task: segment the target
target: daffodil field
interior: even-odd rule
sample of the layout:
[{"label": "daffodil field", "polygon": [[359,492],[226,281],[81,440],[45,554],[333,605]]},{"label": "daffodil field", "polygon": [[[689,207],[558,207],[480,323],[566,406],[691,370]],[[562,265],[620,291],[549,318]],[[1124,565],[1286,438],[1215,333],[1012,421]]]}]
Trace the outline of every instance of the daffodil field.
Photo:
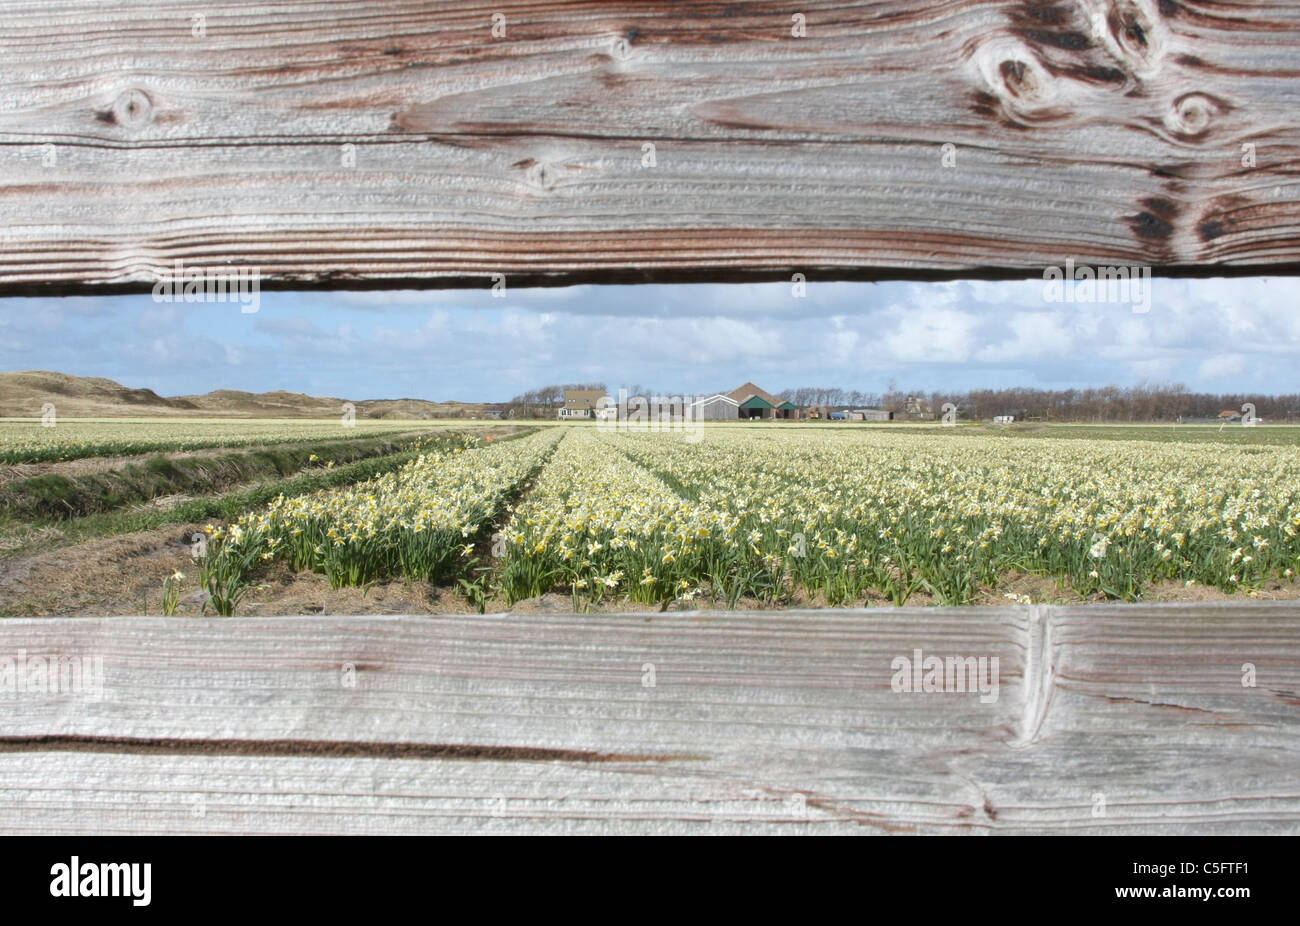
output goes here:
[{"label": "daffodil field", "polygon": [[51,427],[44,427],[39,419],[0,419],[0,465],[76,460],[91,457],[182,451],[210,448],[235,448],[259,444],[305,442],[324,439],[375,436],[429,428],[428,423],[381,419],[358,419],[345,428],[340,419],[60,419]]},{"label": "daffodil field", "polygon": [[625,595],[638,602],[652,602],[684,596],[699,582],[720,590],[738,585],[733,575],[746,567],[747,553],[736,542],[735,519],[679,495],[668,484],[625,456],[619,442],[603,441],[590,430],[570,431],[525,503],[518,507],[503,533],[502,586],[510,603],[560,587],[598,599]]},{"label": "daffodil field", "polygon": [[474,439],[447,451],[423,455],[401,469],[348,488],[293,498],[280,497],[261,513],[246,515],[228,528],[209,527],[201,579],[218,614],[231,614],[257,566],[281,558],[293,569],[324,572],[333,587],[362,585],[377,579],[400,576],[412,581],[437,582],[457,556],[472,553],[471,539],[479,534],[512,492],[542,463],[563,434],[552,430],[478,450]]},{"label": "daffodil field", "polygon": [[1245,592],[1268,580],[1292,580],[1300,562],[1300,447],[1074,439],[1046,441],[974,432],[888,428],[705,428],[689,441],[680,433],[622,433],[581,426],[547,429],[516,440],[429,455],[392,474],[340,491],[283,500],[214,535],[205,566],[220,613],[233,611],[232,594],[271,561],[325,573],[333,585],[360,585],[383,578],[438,582],[479,561],[476,544],[492,543],[489,581],[506,603],[554,591],[572,595],[575,605],[605,599],[664,604],[703,598],[736,606],[743,598],[777,606],[797,599],[846,606],[879,597],[900,605],[920,591],[934,604],[961,604],[996,591],[1010,575],[1037,575],[1056,579],[1071,596],[1134,600],[1153,582],[1174,581]]},{"label": "daffodil field", "polygon": [[723,512],[751,555],[797,587],[836,603],[851,602],[871,588],[900,604],[921,588],[943,603],[964,603],[1011,571],[1063,578],[1077,595],[1134,599],[1146,583],[1166,578],[1197,582],[1231,590],[1254,585],[1271,576],[1291,578],[1300,561],[1300,449],[1061,440],[1049,443],[976,435],[874,431],[824,433],[821,440],[799,440],[796,435],[707,434],[698,444],[665,441],[653,435],[618,435],[630,459],[670,478],[712,518]]}]

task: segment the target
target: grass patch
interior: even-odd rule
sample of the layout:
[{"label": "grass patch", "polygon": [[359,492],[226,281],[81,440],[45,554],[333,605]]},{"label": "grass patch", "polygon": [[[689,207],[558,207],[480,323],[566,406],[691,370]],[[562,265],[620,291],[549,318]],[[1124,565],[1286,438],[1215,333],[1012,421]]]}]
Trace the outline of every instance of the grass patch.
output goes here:
[{"label": "grass patch", "polygon": [[170,495],[208,495],[265,478],[286,477],[313,467],[325,468],[329,462],[343,465],[413,449],[417,441],[443,438],[413,437],[400,438],[382,437],[309,444],[294,444],[218,454],[174,458],[163,455],[113,469],[79,475],[48,474],[12,481],[0,487],[0,509],[19,520],[66,519],[96,514]]}]

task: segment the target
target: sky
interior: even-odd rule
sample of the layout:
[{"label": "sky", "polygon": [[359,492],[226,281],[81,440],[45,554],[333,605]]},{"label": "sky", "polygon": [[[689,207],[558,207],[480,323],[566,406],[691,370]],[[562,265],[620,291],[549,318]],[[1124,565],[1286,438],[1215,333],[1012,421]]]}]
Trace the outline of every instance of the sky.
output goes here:
[{"label": "sky", "polygon": [[729,390],[748,380],[772,392],[808,384],[883,393],[892,381],[898,388],[948,391],[1013,386],[1056,388],[1179,382],[1193,391],[1272,394],[1300,391],[1300,278],[1153,280],[1144,312],[1122,302],[1052,302],[1042,279],[1010,282],[888,283],[808,282],[801,297],[792,283],[595,286],[506,290],[502,298],[484,290],[321,292],[261,292],[257,312],[245,313],[234,303],[188,304],[155,301],[152,295],[0,299],[0,370],[40,369],[109,379],[169,396],[225,388],[262,392],[279,389],[352,399],[395,398],[501,402],[532,387],[565,382],[604,382],[611,391],[638,383],[665,394],[705,394]]}]

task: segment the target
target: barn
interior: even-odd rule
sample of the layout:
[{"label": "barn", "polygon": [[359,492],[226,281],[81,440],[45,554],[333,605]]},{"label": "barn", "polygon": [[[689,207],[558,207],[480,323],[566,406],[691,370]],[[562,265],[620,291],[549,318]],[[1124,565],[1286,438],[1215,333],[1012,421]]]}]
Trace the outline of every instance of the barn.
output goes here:
[{"label": "barn", "polygon": [[740,417],[736,400],[727,395],[721,394],[716,394],[708,397],[699,399],[690,404],[690,419],[695,420],[735,420]]},{"label": "barn", "polygon": [[794,419],[800,416],[798,406],[772,395],[751,382],[747,382],[725,395],[737,404],[738,417],[742,419]]}]

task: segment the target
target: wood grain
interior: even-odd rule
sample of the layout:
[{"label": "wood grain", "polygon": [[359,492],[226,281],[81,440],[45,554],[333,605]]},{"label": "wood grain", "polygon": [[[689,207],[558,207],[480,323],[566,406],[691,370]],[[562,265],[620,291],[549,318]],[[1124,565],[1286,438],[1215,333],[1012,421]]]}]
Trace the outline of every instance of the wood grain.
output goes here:
[{"label": "wood grain", "polygon": [[[375,2],[311,1],[153,4],[67,0],[0,7],[0,209],[0,293],[144,291],[179,258],[194,267],[257,266],[266,287],[486,286],[497,271],[516,284],[591,281],[790,278],[1024,277],[1065,262],[1148,265],[1170,274],[1293,272],[1300,266],[1300,82],[1300,7],[1282,0],[1233,5],[1175,0],[725,2]],[[492,38],[492,13],[505,15],[506,37]],[[806,36],[792,36],[794,8],[806,17]],[[954,145],[955,166],[942,166],[942,145]],[[643,166],[644,144],[655,145],[655,166]],[[1243,165],[1243,144],[1254,145],[1255,166]]]},{"label": "wood grain", "polygon": [[[5,695],[0,730],[0,832],[411,833],[449,832],[640,833],[1300,833],[1300,608],[1293,604],[1249,603],[1233,605],[1177,605],[610,615],[507,615],[423,618],[59,619],[0,621],[0,655],[102,656],[106,681],[102,695],[33,692]],[[898,693],[891,689],[892,660],[921,649],[925,655],[999,657],[998,699],[985,704],[977,693]],[[1242,687],[1244,662],[1255,666],[1255,687]]]}]

